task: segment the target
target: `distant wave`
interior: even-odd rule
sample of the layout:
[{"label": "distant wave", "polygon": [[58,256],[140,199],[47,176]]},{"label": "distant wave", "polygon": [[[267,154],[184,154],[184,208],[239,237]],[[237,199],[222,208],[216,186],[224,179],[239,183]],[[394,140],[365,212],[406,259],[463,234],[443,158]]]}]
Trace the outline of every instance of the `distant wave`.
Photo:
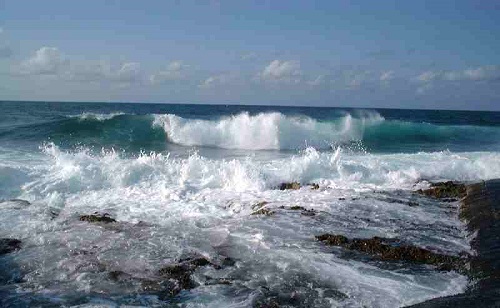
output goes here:
[{"label": "distant wave", "polygon": [[70,115],[67,117],[72,118],[76,118],[80,120],[94,120],[103,121],[112,119],[118,116],[125,115],[125,113],[121,112],[115,112],[107,114],[85,112],[80,114],[74,115]]},{"label": "distant wave", "polygon": [[267,113],[261,113],[254,115],[245,112],[229,117],[224,117],[214,120],[186,119],[173,114],[156,115],[153,125],[163,127],[167,135],[168,140],[177,144],[192,146],[206,146],[230,149],[265,150],[296,149],[311,146],[318,149],[324,149],[331,148],[332,144],[340,143],[353,140],[362,140],[365,129],[384,121],[384,118],[377,113],[367,111],[362,118],[355,118],[349,114],[329,122],[322,122],[306,116],[288,116],[277,112]]}]

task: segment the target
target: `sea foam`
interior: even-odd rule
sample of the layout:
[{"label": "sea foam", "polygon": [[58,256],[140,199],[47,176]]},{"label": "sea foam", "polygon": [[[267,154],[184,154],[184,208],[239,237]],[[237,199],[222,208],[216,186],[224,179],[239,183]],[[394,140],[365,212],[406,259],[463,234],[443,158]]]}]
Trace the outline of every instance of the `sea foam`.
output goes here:
[{"label": "sea foam", "polygon": [[225,117],[214,120],[188,119],[172,114],[156,115],[153,125],[163,127],[169,140],[174,143],[191,146],[206,146],[230,149],[265,150],[280,150],[304,148],[310,146],[321,149],[327,149],[336,143],[362,139],[364,130],[370,126],[381,122],[385,120],[378,113],[366,112],[362,118],[354,118],[350,113],[334,121],[323,122],[304,116],[290,116],[275,112],[250,115],[247,111],[233,116]]}]

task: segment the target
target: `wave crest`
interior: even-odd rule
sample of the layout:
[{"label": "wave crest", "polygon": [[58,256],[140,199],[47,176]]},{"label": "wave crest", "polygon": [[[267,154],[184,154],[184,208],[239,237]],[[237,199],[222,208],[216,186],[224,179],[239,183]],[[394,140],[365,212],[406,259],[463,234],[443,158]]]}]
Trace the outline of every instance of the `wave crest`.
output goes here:
[{"label": "wave crest", "polygon": [[116,112],[105,114],[88,112],[84,112],[82,113],[77,115],[73,115],[67,116],[71,118],[76,118],[83,121],[86,120],[91,120],[104,121],[112,119],[118,116],[125,115],[125,113],[121,112]]},{"label": "wave crest", "polygon": [[263,150],[287,150],[303,148],[310,146],[320,149],[329,149],[333,144],[362,139],[366,127],[383,122],[384,118],[377,113],[365,112],[361,118],[355,118],[349,114],[334,121],[328,122],[323,122],[304,116],[287,116],[277,112],[267,113],[261,113],[254,115],[244,112],[236,115],[215,120],[187,119],[173,114],[155,115],[153,125],[163,127],[167,135],[168,140],[177,144],[191,146],[206,146],[230,149]]}]

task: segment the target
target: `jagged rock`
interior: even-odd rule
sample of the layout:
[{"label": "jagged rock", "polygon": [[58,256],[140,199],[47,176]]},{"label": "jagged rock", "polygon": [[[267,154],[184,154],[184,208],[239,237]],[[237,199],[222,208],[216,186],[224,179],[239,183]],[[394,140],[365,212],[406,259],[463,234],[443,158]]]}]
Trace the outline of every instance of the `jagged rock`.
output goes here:
[{"label": "jagged rock", "polygon": [[465,267],[465,260],[460,257],[436,253],[426,249],[414,246],[406,245],[401,244],[398,240],[392,239],[387,239],[376,237],[369,239],[349,239],[343,235],[324,234],[315,237],[316,239],[323,242],[328,245],[337,246],[371,255],[383,260],[390,261],[406,261],[437,266],[440,270],[456,270],[463,271]]},{"label": "jagged rock", "polygon": [[[176,263],[165,266],[158,270],[157,275],[147,278],[141,277],[137,277],[131,274],[118,270],[112,271],[108,273],[108,278],[114,282],[123,283],[131,283],[138,286],[142,292],[154,293],[162,300],[175,296],[183,290],[188,290],[196,287],[197,285],[191,276],[197,268],[205,266],[211,266],[219,270],[223,267],[213,263],[203,257],[191,257],[180,260]],[[219,278],[213,280],[210,284],[230,284],[230,279]],[[226,257],[222,262],[223,266],[227,265],[232,266],[234,261]],[[228,260],[228,263],[223,262]]]},{"label": "jagged rock", "polygon": [[300,183],[296,182],[290,182],[288,183],[281,183],[279,187],[280,190],[296,190],[300,189],[301,186]]},{"label": "jagged rock", "polygon": [[270,216],[274,214],[275,214],[275,212],[267,208],[262,208],[258,210],[251,213],[251,215],[263,215]]},{"label": "jagged rock", "polygon": [[302,211],[301,214],[305,216],[315,216],[316,212],[312,209],[307,209],[301,206],[292,206],[291,205],[290,210],[298,210]]},{"label": "jagged rock", "polygon": [[250,207],[254,210],[259,209],[263,207],[269,203],[270,202],[264,201],[251,205],[253,206]]},{"label": "jagged rock", "polygon": [[220,267],[212,263],[208,260],[202,257],[197,258],[189,258],[181,261],[180,263],[166,266],[160,269],[158,272],[159,275],[175,282],[175,286],[169,291],[171,295],[175,295],[184,289],[191,289],[196,286],[195,282],[191,278],[191,276],[198,267],[210,265],[214,266],[218,270]]},{"label": "jagged rock", "polygon": [[32,204],[28,201],[23,199],[12,199],[8,200],[11,202],[15,202],[19,204],[20,205],[25,206],[29,206]]},{"label": "jagged rock", "polygon": [[80,216],[79,220],[82,221],[86,221],[92,223],[111,223],[116,222],[116,220],[108,216],[110,215],[107,213],[102,214],[102,215],[95,212],[94,214],[88,215],[84,215]]},{"label": "jagged rock", "polygon": [[224,266],[234,266],[236,263],[237,262],[233,259],[229,257],[226,257],[222,260],[221,265]]},{"label": "jagged rock", "polygon": [[315,183],[311,183],[307,185],[311,186],[311,189],[316,190],[320,188],[319,184]]},{"label": "jagged rock", "polygon": [[446,182],[442,182],[436,183],[431,184],[431,188],[424,190],[420,189],[416,191],[417,193],[436,198],[441,199],[446,199],[447,202],[453,201],[457,198],[460,199],[466,196],[466,185],[461,183],[455,183],[451,181]]},{"label": "jagged rock", "polygon": [[10,253],[21,248],[21,241],[17,239],[7,238],[1,238],[0,241],[0,255]]},{"label": "jagged rock", "polygon": [[206,277],[207,279],[207,283],[206,281],[205,285],[232,285],[232,279],[224,278],[219,278]]}]

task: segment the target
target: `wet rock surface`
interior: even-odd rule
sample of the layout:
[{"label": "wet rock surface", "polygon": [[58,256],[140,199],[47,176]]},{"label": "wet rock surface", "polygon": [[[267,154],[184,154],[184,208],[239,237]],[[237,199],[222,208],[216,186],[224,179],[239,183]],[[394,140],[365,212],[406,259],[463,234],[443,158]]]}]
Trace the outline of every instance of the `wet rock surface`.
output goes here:
[{"label": "wet rock surface", "polygon": [[279,190],[297,190],[301,188],[301,184],[298,182],[290,182],[286,183],[281,183],[279,187]]},{"label": "wet rock surface", "polygon": [[198,267],[208,266],[212,266],[217,269],[221,269],[218,265],[214,264],[205,258],[201,257],[196,258],[189,258],[181,261],[177,264],[169,265],[162,268],[158,271],[159,276],[165,279],[171,280],[174,284],[168,292],[171,295],[176,295],[182,290],[192,289],[192,288],[196,287],[196,283],[192,280],[191,276]]},{"label": "wet rock surface", "polygon": [[477,253],[470,259],[470,273],[475,283],[471,284],[465,293],[444,297],[436,298],[410,307],[419,308],[456,307],[500,307],[500,248],[499,244],[500,224],[500,180],[496,179],[469,185],[466,186],[466,196],[461,202],[459,215],[461,219],[467,222],[467,227],[471,233],[475,233],[474,239],[471,242],[471,246]]},{"label": "wet rock surface", "polygon": [[261,215],[270,216],[275,214],[275,212],[267,208],[262,208],[260,209],[255,211],[250,214],[253,215]]},{"label": "wet rock surface", "polygon": [[92,223],[111,223],[116,222],[116,220],[110,217],[108,213],[100,214],[96,212],[94,214],[88,215],[84,215],[80,216],[79,220],[82,221],[84,221]]},{"label": "wet rock surface", "polygon": [[[216,264],[203,257],[196,257],[194,258],[188,258],[180,260],[176,263],[165,266],[159,269],[156,274],[146,277],[138,277],[120,270],[116,270],[108,272],[108,279],[116,283],[129,284],[133,284],[137,285],[140,292],[155,294],[164,299],[178,295],[181,291],[193,289],[199,285],[192,278],[193,273],[200,267],[210,266],[217,270],[225,266],[230,266],[234,265],[229,258],[224,259],[221,265]],[[229,285],[232,283],[229,279],[221,278],[215,278],[207,277],[207,281],[206,285],[217,285],[215,284]]]},{"label": "wet rock surface", "polygon": [[450,181],[446,181],[448,182],[443,182],[433,183],[429,189],[420,189],[415,192],[431,197],[445,200],[447,202],[455,201],[462,198],[466,196],[467,192],[466,185],[462,183],[458,183]]},{"label": "wet rock surface", "polygon": [[17,239],[7,238],[0,238],[0,255],[10,253],[17,250],[21,248],[21,241]]},{"label": "wet rock surface", "polygon": [[301,211],[301,215],[308,216],[314,216],[316,215],[316,211],[312,209],[308,209],[304,207],[300,206],[292,206],[288,209],[295,211]]},{"label": "wet rock surface", "polygon": [[404,261],[423,264],[427,264],[435,266],[440,270],[451,270],[464,271],[467,259],[455,256],[436,253],[426,249],[414,246],[406,245],[395,239],[388,239],[377,237],[366,239],[360,239],[358,238],[350,239],[342,235],[328,234],[316,236],[316,239],[330,246],[336,246],[370,255],[385,261]]}]

